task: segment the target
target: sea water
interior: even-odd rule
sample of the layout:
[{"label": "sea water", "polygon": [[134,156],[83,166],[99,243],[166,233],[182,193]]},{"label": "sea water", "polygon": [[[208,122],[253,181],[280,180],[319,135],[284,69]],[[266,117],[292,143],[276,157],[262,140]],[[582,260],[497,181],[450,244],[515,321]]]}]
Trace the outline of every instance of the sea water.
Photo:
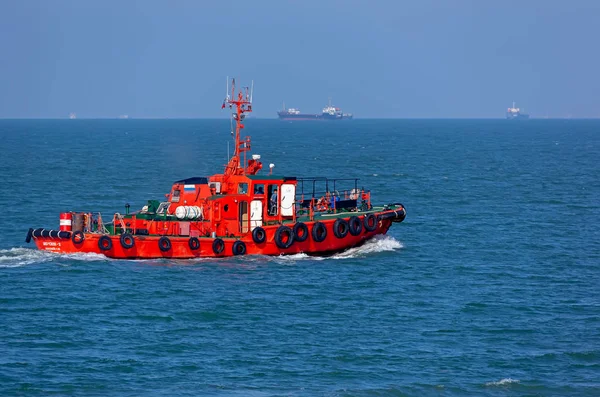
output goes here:
[{"label": "sea water", "polygon": [[377,203],[402,202],[408,210],[405,222],[393,225],[388,234],[361,247],[327,258],[298,255],[287,257],[248,256],[222,259],[121,261],[93,254],[61,255],[37,251],[24,240],[29,227],[58,228],[60,212],[72,210],[100,211],[107,219],[130,203],[132,210],[141,209],[148,199],[163,199],[174,180],[221,172],[233,148],[228,120],[0,120],[0,366],[0,395],[198,396],[203,395],[264,396],[529,395],[600,396],[600,120],[358,120],[335,122],[294,122],[248,119],[243,133],[253,136],[252,151],[279,176],[358,177]]}]

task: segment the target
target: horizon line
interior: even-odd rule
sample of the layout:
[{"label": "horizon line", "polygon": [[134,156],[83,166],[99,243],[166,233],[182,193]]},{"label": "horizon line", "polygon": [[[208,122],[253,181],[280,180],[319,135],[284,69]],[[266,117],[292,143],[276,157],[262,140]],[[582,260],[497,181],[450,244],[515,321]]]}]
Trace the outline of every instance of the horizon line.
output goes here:
[{"label": "horizon line", "polygon": [[[272,117],[249,117],[245,120],[276,120],[284,122],[298,122],[302,123],[323,122],[327,123],[336,122],[350,123],[354,120],[506,120],[506,117],[359,117],[355,117],[351,120],[283,120]],[[84,120],[117,120],[125,122],[129,120],[226,120],[230,118],[226,117],[188,117],[184,116],[172,117],[130,117],[126,118],[114,117],[95,117],[79,117],[72,119],[68,117],[0,117],[0,120],[67,120],[71,121]],[[570,120],[574,119],[581,120],[589,120],[600,119],[600,116],[581,117],[567,116],[548,117],[531,117],[527,120]],[[522,122],[526,120],[516,120]]]}]

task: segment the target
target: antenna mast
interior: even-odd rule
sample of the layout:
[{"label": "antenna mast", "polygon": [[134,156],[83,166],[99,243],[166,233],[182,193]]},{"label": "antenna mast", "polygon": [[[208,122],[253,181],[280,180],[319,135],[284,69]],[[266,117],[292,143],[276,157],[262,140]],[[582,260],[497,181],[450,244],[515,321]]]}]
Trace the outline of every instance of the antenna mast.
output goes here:
[{"label": "antenna mast", "polygon": [[[246,152],[251,149],[251,144],[250,137],[241,138],[241,131],[244,127],[243,121],[248,113],[252,112],[252,96],[248,91],[248,87],[245,87],[245,94],[240,90],[236,98],[235,91],[235,79],[232,79],[231,92],[231,97],[229,94],[229,89],[223,104],[222,108],[228,105],[230,109],[233,109],[232,118],[235,122],[234,145],[234,152],[225,168],[224,177],[227,178],[232,175],[237,175],[254,174],[262,168],[262,164],[257,159],[253,159],[248,162],[248,168],[243,168],[246,161]],[[242,153],[244,157],[242,161],[241,157]]]}]

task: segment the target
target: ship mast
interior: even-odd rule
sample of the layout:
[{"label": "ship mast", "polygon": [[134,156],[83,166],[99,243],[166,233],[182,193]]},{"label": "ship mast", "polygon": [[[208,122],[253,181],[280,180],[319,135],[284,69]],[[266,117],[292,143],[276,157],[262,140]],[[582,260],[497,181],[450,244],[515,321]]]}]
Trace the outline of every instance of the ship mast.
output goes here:
[{"label": "ship mast", "polygon": [[[241,138],[241,131],[244,127],[243,121],[247,113],[252,112],[252,92],[249,93],[249,87],[244,87],[244,93],[240,90],[236,98],[235,91],[235,79],[232,79],[231,91],[231,95],[227,94],[222,107],[223,108],[228,104],[230,109],[235,109],[231,116],[235,122],[234,145],[234,152],[225,168],[224,177],[227,178],[232,175],[243,175],[248,174],[252,175],[262,168],[262,164],[257,159],[253,159],[248,162],[248,166],[244,168],[246,161],[246,152],[251,149],[251,144],[250,137]],[[243,154],[243,160],[241,157]]]}]

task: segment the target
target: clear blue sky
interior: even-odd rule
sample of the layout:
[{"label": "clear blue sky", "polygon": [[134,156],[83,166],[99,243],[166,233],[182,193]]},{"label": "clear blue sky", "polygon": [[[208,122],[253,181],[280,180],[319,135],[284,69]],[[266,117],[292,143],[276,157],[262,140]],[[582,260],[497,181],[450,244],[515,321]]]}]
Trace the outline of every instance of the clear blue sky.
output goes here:
[{"label": "clear blue sky", "polygon": [[501,117],[513,100],[535,117],[600,117],[600,0],[473,1],[463,0],[332,1],[322,0],[285,1],[128,1],[0,0],[0,118],[65,117],[72,111],[80,117],[116,117],[124,113],[132,117],[225,117],[220,109],[226,76],[235,76],[245,84],[255,80],[255,117],[275,117],[283,102],[306,112],[318,112],[331,96],[334,104],[359,117]]}]

